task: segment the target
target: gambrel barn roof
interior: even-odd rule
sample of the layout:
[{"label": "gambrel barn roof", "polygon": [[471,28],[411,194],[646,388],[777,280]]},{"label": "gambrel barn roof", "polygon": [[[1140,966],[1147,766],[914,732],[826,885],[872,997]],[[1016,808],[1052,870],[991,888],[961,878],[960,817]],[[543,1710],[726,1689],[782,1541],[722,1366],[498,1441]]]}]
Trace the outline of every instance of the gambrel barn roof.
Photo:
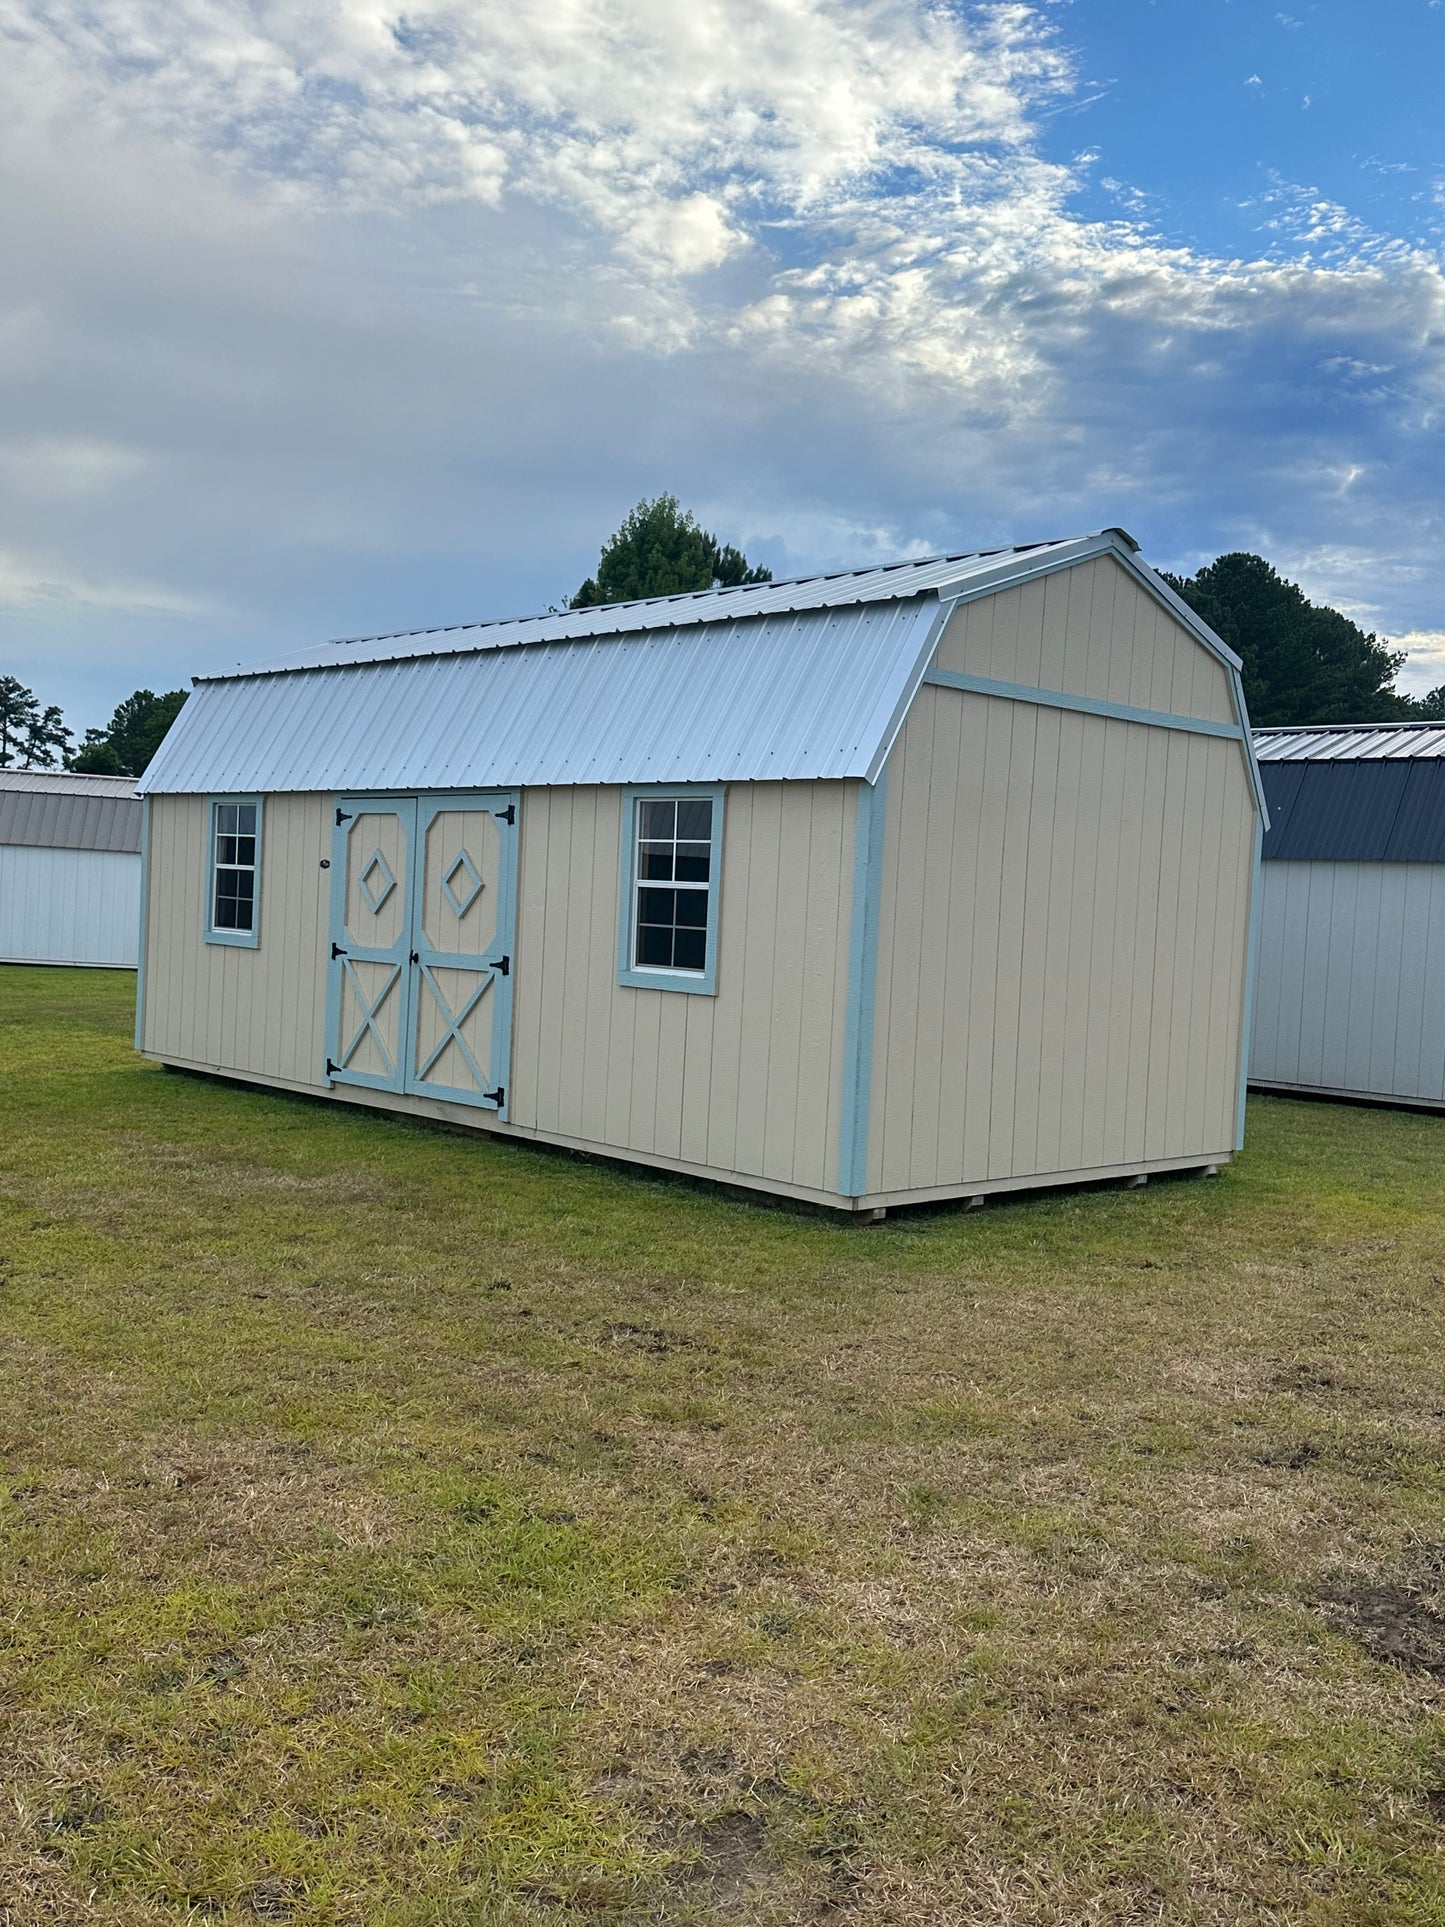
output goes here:
[{"label": "gambrel barn roof", "polygon": [[1110,529],[1080,538],[915,560],[874,568],[515,619],[333,642],[276,662],[201,678],[140,787],[150,793],[437,789],[877,777],[927,667],[943,624],[954,605],[1110,553],[1237,676],[1239,661],[1144,563],[1126,532]]}]

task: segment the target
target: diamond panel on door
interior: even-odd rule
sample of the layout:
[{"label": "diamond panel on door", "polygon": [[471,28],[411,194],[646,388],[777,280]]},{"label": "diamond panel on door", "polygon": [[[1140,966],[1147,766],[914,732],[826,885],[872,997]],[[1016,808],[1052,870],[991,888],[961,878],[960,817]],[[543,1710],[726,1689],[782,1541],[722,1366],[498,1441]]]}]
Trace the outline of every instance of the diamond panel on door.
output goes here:
[{"label": "diamond panel on door", "polygon": [[412,1001],[408,1091],[505,1111],[510,1043],[511,967],[510,951],[514,879],[515,803],[509,795],[489,795],[420,800],[417,830],[416,977]]},{"label": "diamond panel on door", "polygon": [[382,802],[342,798],[337,803],[332,856],[332,907],[328,991],[328,1078],[392,1091],[403,1089],[412,973],[410,963],[412,850],[417,808],[413,798]]}]

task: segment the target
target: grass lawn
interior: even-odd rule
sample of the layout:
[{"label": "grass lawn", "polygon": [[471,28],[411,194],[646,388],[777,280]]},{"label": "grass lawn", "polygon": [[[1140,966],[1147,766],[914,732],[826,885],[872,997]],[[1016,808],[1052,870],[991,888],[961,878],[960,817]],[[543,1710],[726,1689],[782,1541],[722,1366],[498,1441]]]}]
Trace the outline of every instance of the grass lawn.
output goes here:
[{"label": "grass lawn", "polygon": [[0,985],[0,1923],[354,1923],[380,1927],[545,1923],[1445,1923],[1445,1119],[1259,1100],[1243,1164],[1223,1175],[855,1227],[347,1110],[167,1074],[132,1055],[129,975],[9,969]]}]

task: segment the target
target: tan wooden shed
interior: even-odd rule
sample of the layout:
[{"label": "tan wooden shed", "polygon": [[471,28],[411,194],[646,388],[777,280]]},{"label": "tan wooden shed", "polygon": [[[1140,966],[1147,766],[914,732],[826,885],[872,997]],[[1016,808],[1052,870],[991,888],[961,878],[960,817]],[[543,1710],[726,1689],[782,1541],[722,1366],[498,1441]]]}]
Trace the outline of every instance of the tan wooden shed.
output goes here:
[{"label": "tan wooden shed", "polygon": [[146,894],[137,1047],[164,1063],[605,1155],[868,1214],[911,1202],[1223,1164],[1241,1143],[1251,921],[1263,807],[1235,657],[1141,560],[1132,538],[1113,528],[1084,538],[519,620],[330,644],[280,665],[202,678],[146,777]]}]

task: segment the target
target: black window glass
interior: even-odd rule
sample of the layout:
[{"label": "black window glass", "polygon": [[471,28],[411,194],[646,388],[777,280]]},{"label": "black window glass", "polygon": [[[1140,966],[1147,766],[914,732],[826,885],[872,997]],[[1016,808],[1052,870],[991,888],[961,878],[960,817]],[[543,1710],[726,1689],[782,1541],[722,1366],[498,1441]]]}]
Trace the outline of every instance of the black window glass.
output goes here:
[{"label": "black window glass", "polygon": [[645,841],[640,845],[639,874],[642,879],[670,881],[674,878],[674,844]]},{"label": "black window glass", "polygon": [[704,972],[706,965],[706,929],[689,930],[679,929],[674,934],[673,968]]},{"label": "black window glass", "polygon": [[218,869],[216,879],[214,927],[223,930],[250,931],[253,927],[254,895],[254,871]]}]

